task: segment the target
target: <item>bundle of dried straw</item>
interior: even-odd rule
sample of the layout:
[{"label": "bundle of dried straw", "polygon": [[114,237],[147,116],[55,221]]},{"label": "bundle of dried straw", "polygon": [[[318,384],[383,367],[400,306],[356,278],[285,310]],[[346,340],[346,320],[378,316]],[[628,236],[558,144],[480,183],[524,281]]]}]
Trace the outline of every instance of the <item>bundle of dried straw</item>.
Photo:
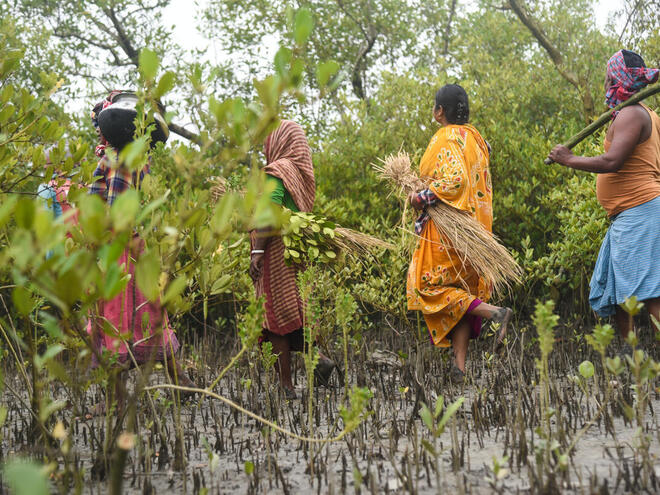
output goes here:
[{"label": "bundle of dried straw", "polygon": [[[493,293],[500,295],[508,291],[513,283],[521,283],[522,269],[504,246],[499,243],[497,238],[468,213],[452,207],[441,201],[426,210],[442,237],[453,250],[457,253],[461,263],[459,270],[470,265],[493,289]],[[417,192],[426,188],[426,184],[412,168],[409,156],[406,152],[400,151],[381,160],[382,164],[373,166],[382,178],[390,180],[397,186],[398,194],[407,196],[412,192]]]},{"label": "bundle of dried straw", "polygon": [[[374,250],[381,249],[394,249],[394,245],[378,238],[361,232],[346,228],[337,225],[334,231],[334,237],[327,236],[325,240],[326,244],[333,250],[340,251],[357,257],[365,255]],[[221,177],[214,180],[214,184],[211,188],[211,200],[215,203],[227,192],[227,180]],[[310,230],[307,237],[313,237],[314,233]],[[307,230],[303,229],[303,236]]]}]

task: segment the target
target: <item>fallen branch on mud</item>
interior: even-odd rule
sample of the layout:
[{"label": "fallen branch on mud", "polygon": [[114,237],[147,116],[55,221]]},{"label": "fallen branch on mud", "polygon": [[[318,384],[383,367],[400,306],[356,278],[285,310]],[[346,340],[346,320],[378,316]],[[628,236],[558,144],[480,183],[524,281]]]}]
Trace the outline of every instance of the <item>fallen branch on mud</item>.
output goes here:
[{"label": "fallen branch on mud", "polygon": [[162,389],[168,389],[177,390],[181,392],[189,392],[202,394],[217,399],[244,414],[285,435],[300,441],[311,443],[323,444],[336,442],[341,440],[355,428],[348,427],[334,437],[321,438],[307,437],[299,435],[284,428],[261,416],[246,409],[225,397],[206,389],[191,387],[180,386],[172,384],[161,384],[146,387],[142,390],[148,391]]}]

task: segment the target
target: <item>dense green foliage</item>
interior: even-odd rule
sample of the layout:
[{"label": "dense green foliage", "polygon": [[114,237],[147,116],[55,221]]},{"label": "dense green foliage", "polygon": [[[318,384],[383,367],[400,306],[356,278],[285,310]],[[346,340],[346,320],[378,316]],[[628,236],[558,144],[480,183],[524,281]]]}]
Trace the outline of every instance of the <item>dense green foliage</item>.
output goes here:
[{"label": "dense green foliage", "polygon": [[[64,243],[65,226],[52,224],[32,240],[34,251],[26,250],[27,234],[17,234],[47,215],[25,198],[17,202],[15,193],[33,195],[43,173],[43,149],[54,144],[62,153],[67,142],[75,157],[62,163],[66,174],[84,157],[75,179],[88,184],[94,167],[92,134],[83,111],[71,116],[64,112],[61,99],[78,93],[82,81],[96,94],[99,84],[141,85],[145,109],[155,97],[174,102],[169,119],[196,123],[197,144],[176,142],[153,153],[153,174],[146,180],[140,195],[127,196],[112,212],[104,212],[100,204],[75,190],[73,200],[80,201],[83,229],[66,242],[86,247],[79,267],[88,267],[68,299],[71,304],[84,295],[91,305],[101,294],[101,278],[122,286],[120,273],[114,273],[105,245],[112,240],[104,229],[112,225],[115,235],[136,228],[145,236],[152,265],[139,272],[159,281],[159,292],[177,314],[190,309],[206,322],[210,300],[246,301],[251,286],[245,272],[246,228],[274,221],[276,213],[257,199],[260,188],[255,165],[261,164],[260,144],[281,113],[305,124],[314,152],[318,189],[316,212],[340,224],[396,241],[400,248],[376,262],[335,266],[337,280],[351,284],[355,298],[377,309],[404,316],[403,283],[410,244],[411,214],[402,219],[403,205],[376,176],[370,165],[402,147],[418,160],[437,125],[430,120],[435,89],[447,82],[459,81],[470,94],[471,120],[492,146],[496,234],[520,257],[526,271],[526,283],[513,293],[513,304],[525,311],[538,296],[561,300],[563,310],[588,314],[585,298],[591,268],[607,221],[594,199],[592,176],[542,164],[549,147],[584,126],[583,94],[600,95],[605,59],[618,47],[613,31],[597,29],[589,0],[571,3],[547,1],[525,7],[557,49],[576,71],[581,86],[573,87],[524,24],[509,9],[495,9],[486,1],[469,10],[460,2],[410,3],[403,16],[400,3],[370,0],[358,4],[303,2],[310,10],[295,11],[283,5],[258,2],[215,2],[203,11],[205,33],[230,40],[224,46],[231,57],[241,56],[247,70],[197,63],[171,54],[180,50],[161,21],[166,2],[107,2],[98,0],[83,9],[77,2],[22,2],[3,23],[2,153],[0,173],[8,259],[32,260],[17,264],[27,288],[36,288],[47,270],[34,260],[52,250],[57,254],[44,265],[53,268],[76,251]],[[209,177],[223,175],[238,185],[252,177],[245,201],[230,193],[215,210],[208,206]],[[653,22],[646,20],[638,29],[624,31],[634,48],[647,49],[654,65]],[[125,153],[137,168],[144,160],[147,142],[143,138]],[[271,62],[263,62],[263,43],[270,38],[283,43]],[[599,153],[600,137],[595,135],[579,148],[578,152]],[[55,272],[48,283],[69,285],[70,272]],[[53,54],[50,65],[41,67],[34,52],[41,49]],[[27,19],[40,19],[51,31],[32,30]],[[177,68],[157,78],[158,54],[164,68]],[[232,316],[221,307],[210,320]],[[94,254],[98,248],[103,261],[97,273]],[[250,83],[251,74],[265,74],[260,82]],[[5,281],[19,276],[4,268]],[[138,214],[138,203],[152,206]],[[16,224],[16,211],[26,220]]]},{"label": "dense green foliage", "polygon": [[[493,147],[492,164],[496,233],[518,256],[526,271],[526,282],[512,294],[512,303],[525,312],[538,297],[553,297],[565,311],[588,314],[586,295],[591,268],[607,221],[593,196],[593,177],[542,163],[549,148],[584,126],[583,92],[599,96],[605,59],[618,47],[613,32],[596,29],[590,2],[543,2],[525,7],[557,49],[577,69],[581,89],[571,86],[532,34],[510,10],[494,9],[487,1],[469,10],[461,2],[411,3],[402,17],[399,3],[370,0],[358,4],[302,2],[311,9],[296,11],[282,5],[259,2],[215,2],[202,12],[206,34],[230,39],[224,46],[231,57],[240,56],[248,70],[201,64],[170,55],[181,50],[161,22],[165,2],[145,2],[132,9],[130,2],[96,1],[83,9],[77,2],[24,2],[2,23],[3,57],[1,181],[6,259],[19,261],[12,271],[4,269],[4,280],[20,278],[28,293],[38,288],[48,270],[35,261],[51,250],[56,254],[43,265],[57,268],[47,285],[65,284],[71,291],[61,309],[66,314],[82,297],[92,305],[96,298],[119,289],[124,282],[111,261],[117,251],[101,247],[113,239],[104,228],[112,226],[120,244],[128,239],[118,234],[137,227],[147,241],[149,265],[140,270],[143,286],[158,279],[158,291],[173,312],[183,314],[189,310],[203,322],[234,317],[220,301],[246,301],[251,289],[246,272],[246,228],[276,220],[269,206],[258,200],[261,181],[254,172],[263,161],[259,148],[279,112],[305,124],[314,152],[318,188],[316,212],[335,222],[395,241],[400,247],[374,263],[352,263],[334,266],[336,281],[351,285],[354,297],[374,309],[404,316],[403,284],[410,245],[411,213],[402,218],[403,204],[377,177],[370,165],[402,147],[418,160],[437,125],[431,121],[434,90],[447,82],[460,82],[470,94],[471,120]],[[69,116],[60,103],[78,93],[81,80],[95,94],[101,84],[139,85],[146,110],[153,98],[172,101],[179,114],[167,114],[172,120],[196,123],[199,145],[176,142],[152,153],[153,171],[139,194],[125,197],[110,213],[76,189],[72,196],[82,209],[81,230],[65,243],[63,224],[42,227],[30,251],[24,244],[35,221],[46,222],[46,214],[27,199],[42,179],[44,149],[56,144],[61,153],[67,144],[75,156],[63,161],[62,172],[69,173],[77,161],[76,180],[88,184],[94,167],[93,138],[84,111]],[[209,177],[223,175],[238,188],[251,176],[245,200],[230,193],[215,210],[209,207]],[[627,33],[631,44],[658,56],[649,39],[632,28]],[[136,169],[144,160],[146,141],[141,138],[126,153]],[[272,63],[263,60],[263,42],[271,37],[283,43]],[[52,64],[40,68],[34,53],[39,49],[50,50]],[[599,153],[599,135],[582,144],[578,152]],[[27,19],[39,19],[51,29],[45,33],[30,28]],[[78,265],[63,260],[76,258],[74,243],[85,250]],[[158,54],[164,68],[177,68],[157,78]],[[249,75],[262,73],[266,77],[252,85]],[[316,246],[299,246],[300,250],[315,254]],[[639,28],[651,34],[654,26],[648,22]],[[99,272],[94,261],[96,249],[102,261]],[[109,19],[103,28],[97,22],[100,17]],[[72,275],[74,266],[86,275]],[[17,202],[15,193],[29,194]]]},{"label": "dense green foliage", "polygon": [[[208,3],[201,13],[202,32],[221,43],[227,59],[215,64],[198,51],[185,52],[174,40],[164,13],[168,0],[18,1],[0,0],[0,9],[7,14],[0,21],[0,253],[1,359],[13,363],[30,399],[31,434],[44,440],[45,458],[63,460],[68,474],[76,469],[65,440],[56,447],[54,417],[66,404],[47,393],[48,384],[58,380],[74,391],[86,391],[92,383],[110,387],[118,378],[111,356],[101,356],[102,367],[81,379],[77,371],[87,368],[93,352],[85,329],[88,315],[125,288],[129,277],[116,263],[136,232],[146,245],[135,270],[138,287],[151,300],[161,299],[176,327],[193,339],[211,332],[233,339],[238,327],[241,350],[216,379],[214,386],[243,354],[253,353],[262,315],[247,272],[250,229],[267,226],[283,227],[288,257],[322,262],[301,276],[308,312],[317,324],[308,330],[307,341],[339,346],[360,345],[363,331],[384,326],[424,338],[418,317],[407,312],[404,297],[405,278],[412,242],[412,214],[372,169],[372,164],[403,147],[417,162],[437,127],[431,120],[435,90],[446,83],[459,82],[470,96],[471,121],[492,146],[495,232],[525,268],[525,282],[509,296],[523,321],[538,299],[552,299],[561,313],[589,320],[588,282],[608,220],[595,199],[593,176],[542,163],[551,146],[573,134],[604,107],[601,94],[606,59],[620,47],[619,33],[630,48],[639,49],[653,67],[659,64],[658,14],[652,2],[624,2],[629,24],[598,29],[590,0],[526,2],[525,8],[565,60],[558,64],[510,8],[495,7],[492,2],[372,0],[283,2],[222,0]],[[131,170],[140,170],[150,159],[151,171],[138,189],[127,190],[111,207],[85,192],[97,162],[93,152],[96,137],[87,117],[92,104],[112,86],[134,87],[139,97],[136,140],[122,151],[122,160]],[[261,173],[263,140],[284,116],[304,125],[313,150],[317,185],[315,216],[285,214],[270,203]],[[397,248],[360,259],[344,258],[324,246],[324,238],[333,237],[335,223],[381,237]],[[54,218],[35,191],[56,172],[75,181],[68,198],[79,213],[78,224]],[[346,377],[346,397],[340,413],[346,433],[368,417],[369,389],[350,388]],[[552,302],[537,306],[536,326],[542,330],[540,376],[546,383],[556,320]],[[168,104],[167,118],[179,138],[150,149],[149,118],[160,101]],[[433,412],[424,404],[421,417],[435,440],[463,401],[447,406],[439,396]],[[638,384],[655,377],[657,364],[639,354],[630,362]],[[35,475],[35,492],[45,490],[36,465],[8,464],[7,479]],[[216,204],[209,193],[216,177],[227,178],[230,189]],[[599,154],[603,132],[579,145],[577,153]],[[104,459],[123,450],[116,431],[103,444]],[[549,464],[553,434],[548,414],[541,463]],[[592,344],[614,376],[621,372],[621,362],[606,361],[603,345]],[[312,345],[304,360],[310,374],[319,358]],[[579,369],[586,381],[594,374],[590,361]],[[637,416],[641,424],[645,400],[637,400]],[[259,358],[271,368],[273,356],[265,351]],[[59,488],[66,492],[72,480],[61,478]],[[612,328],[597,326],[594,339]],[[274,41],[278,49],[271,54],[264,47]],[[0,405],[0,426],[8,411]],[[50,150],[51,165],[46,165],[45,150]],[[310,412],[314,387],[309,381]],[[315,429],[309,413],[308,434]]]}]

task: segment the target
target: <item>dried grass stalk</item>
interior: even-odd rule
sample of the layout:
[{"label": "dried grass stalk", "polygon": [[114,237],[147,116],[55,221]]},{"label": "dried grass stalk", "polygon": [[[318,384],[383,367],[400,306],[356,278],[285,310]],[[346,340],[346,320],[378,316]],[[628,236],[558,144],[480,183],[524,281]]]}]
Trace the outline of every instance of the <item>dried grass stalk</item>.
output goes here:
[{"label": "dried grass stalk", "polygon": [[[371,235],[337,225],[335,229],[335,234],[334,238],[327,237],[328,247],[334,250],[341,251],[354,256],[362,256],[378,249],[395,249],[394,245]],[[228,188],[226,179],[222,177],[215,179],[213,185],[210,190],[212,203],[215,203],[226,193]],[[313,232],[309,231],[309,237],[313,237]],[[305,233],[305,229],[303,229],[303,234]]]},{"label": "dried grass stalk", "polygon": [[[501,295],[509,290],[514,283],[520,283],[523,271],[516,261],[505,247],[499,243],[497,238],[468,213],[452,207],[441,201],[426,210],[442,237],[446,242],[445,248],[454,250],[460,260],[461,266],[457,267],[461,273],[466,267],[472,267],[493,289],[493,293]],[[382,165],[373,165],[375,169],[383,179],[387,179],[393,182],[399,194],[406,197],[412,192],[416,192],[426,188],[426,184],[412,168],[408,154],[400,151],[381,160]]]},{"label": "dried grass stalk", "polygon": [[228,188],[227,185],[227,180],[223,177],[219,177],[213,180],[213,185],[210,189],[212,203],[217,203],[220,198],[226,193]]},{"label": "dried grass stalk", "polygon": [[341,250],[355,254],[366,254],[375,249],[394,249],[394,245],[378,238],[361,232],[350,229],[337,226],[335,232],[334,244]]}]

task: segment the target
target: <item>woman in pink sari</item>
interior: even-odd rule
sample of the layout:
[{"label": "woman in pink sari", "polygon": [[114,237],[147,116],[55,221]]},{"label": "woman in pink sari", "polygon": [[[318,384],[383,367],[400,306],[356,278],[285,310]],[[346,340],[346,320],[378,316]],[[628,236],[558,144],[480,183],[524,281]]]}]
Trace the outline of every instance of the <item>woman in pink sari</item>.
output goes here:
[{"label": "woman in pink sari", "polygon": [[[130,279],[124,290],[112,299],[99,301],[96,314],[89,320],[88,327],[94,349],[93,366],[98,366],[98,358],[105,352],[113,353],[118,363],[127,368],[151,362],[162,362],[178,384],[185,386],[195,386],[174,357],[180,346],[173,329],[169,324],[167,313],[158,301],[149,301],[137,286],[135,275],[135,266],[144,248],[144,242],[135,234],[119,258],[118,263],[125,273],[130,274]],[[98,128],[98,113],[112,104],[113,92],[104,100],[95,106],[91,118],[101,142],[95,153],[101,158],[93,175],[95,180],[90,187],[90,193],[99,195],[110,206],[121,193],[132,187],[138,188],[145,175],[149,173],[148,165],[139,173],[129,171],[119,160],[120,149],[107,142]]]}]

